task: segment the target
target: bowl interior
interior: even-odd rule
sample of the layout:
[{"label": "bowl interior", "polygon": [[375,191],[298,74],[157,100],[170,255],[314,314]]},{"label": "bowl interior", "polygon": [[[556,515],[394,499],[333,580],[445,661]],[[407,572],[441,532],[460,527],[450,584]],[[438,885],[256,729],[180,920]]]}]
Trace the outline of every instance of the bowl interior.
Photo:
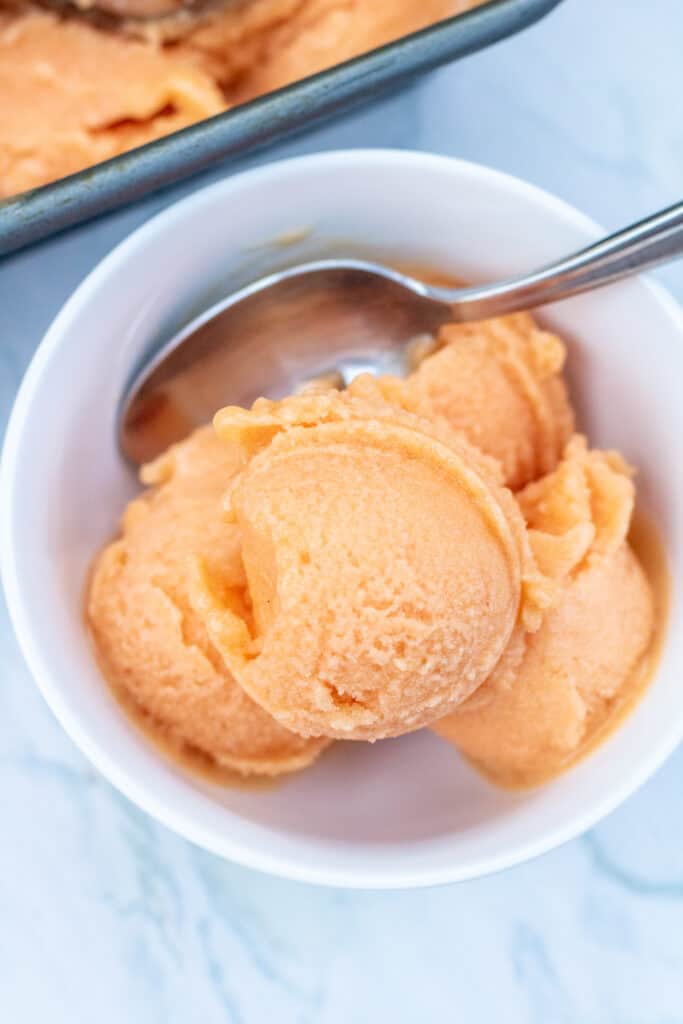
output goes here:
[{"label": "bowl interior", "polygon": [[[446,743],[426,732],[373,745],[338,744],[309,771],[264,791],[219,788],[191,776],[159,756],[123,716],[99,676],[83,626],[83,585],[93,554],[116,530],[117,517],[137,484],[115,449],[115,418],[122,389],[143,356],[200,309],[264,270],[322,253],[363,252],[438,268],[474,280],[492,278],[535,266],[592,240],[596,226],[556,200],[511,178],[464,163],[416,154],[360,152],[309,157],[260,169],[203,190],[157,217],[116,249],[81,286],[49,331],[22,388],[9,428],[4,459],[3,568],[10,608],[24,652],[47,699],[76,742],[121,790],[167,824],[218,853],[284,875],[347,885],[400,886],[455,880],[498,868],[548,848],[586,827],[621,800],[669,753],[683,729],[683,697],[678,680],[683,634],[677,588],[673,592],[669,637],[657,678],[637,710],[611,739],[571,771],[544,788],[524,794],[507,794],[484,783]],[[681,562],[682,478],[674,439],[683,435],[683,408],[678,395],[683,327],[678,311],[661,291],[640,280],[551,307],[543,318],[569,340],[569,376],[580,422],[595,445],[618,447],[638,468],[639,503],[662,530],[675,579]]]}]

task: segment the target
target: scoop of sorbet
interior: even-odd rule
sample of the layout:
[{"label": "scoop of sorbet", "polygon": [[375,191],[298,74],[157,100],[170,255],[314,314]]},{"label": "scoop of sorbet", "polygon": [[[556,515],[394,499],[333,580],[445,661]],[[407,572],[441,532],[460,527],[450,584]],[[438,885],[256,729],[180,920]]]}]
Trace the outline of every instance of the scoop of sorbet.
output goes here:
[{"label": "scoop of sorbet", "polygon": [[520,493],[519,500],[530,528],[530,541],[540,567],[555,580],[558,588],[554,604],[546,613],[541,626],[533,635],[517,628],[503,657],[490,677],[471,699],[434,727],[438,733],[448,739],[496,781],[508,786],[542,783],[572,761],[605,721],[652,639],[654,615],[652,588],[627,540],[635,493],[628,468],[616,453],[588,451],[582,438],[575,438],[556,471]]},{"label": "scoop of sorbet", "polygon": [[193,599],[215,645],[245,690],[282,724],[304,735],[370,740],[404,733],[436,720],[463,701],[491,673],[520,617],[530,617],[544,592],[527,545],[523,521],[512,495],[498,483],[496,465],[451,433],[383,403],[374,404],[333,392],[272,403],[261,399],[251,410],[225,409],[215,417],[216,431],[229,443],[239,440],[253,455],[232,489],[229,505],[239,530],[253,616],[247,619],[225,601],[207,566],[199,572]]},{"label": "scoop of sorbet", "polygon": [[122,536],[103,551],[96,564],[88,598],[88,619],[103,669],[115,688],[131,699],[161,733],[178,745],[197,749],[220,765],[247,773],[276,774],[304,767],[315,759],[326,741],[304,739],[283,727],[245,694],[214,647],[203,622],[188,602],[188,583],[194,558],[203,558],[223,599],[248,616],[242,597],[244,585],[238,527],[224,520],[220,499],[243,461],[239,448],[221,443],[210,428],[203,428],[141,471],[144,482],[155,486],[129,505],[124,515]]},{"label": "scoop of sorbet", "polygon": [[428,418],[443,417],[453,429],[462,432],[471,443],[500,462],[506,484],[516,490],[554,469],[572,432],[573,414],[561,374],[565,357],[564,345],[558,337],[540,329],[529,314],[515,314],[478,323],[448,325],[439,333],[439,350],[425,358],[407,380],[385,377],[374,383],[367,380],[355,384],[355,389],[379,387],[386,399]]}]

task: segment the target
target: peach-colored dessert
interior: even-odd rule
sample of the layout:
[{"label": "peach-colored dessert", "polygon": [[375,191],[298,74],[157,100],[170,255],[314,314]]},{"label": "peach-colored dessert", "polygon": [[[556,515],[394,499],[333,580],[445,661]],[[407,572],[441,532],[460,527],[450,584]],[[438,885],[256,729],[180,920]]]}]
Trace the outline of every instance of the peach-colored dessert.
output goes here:
[{"label": "peach-colored dessert", "polygon": [[273,775],[310,765],[327,741],[303,738],[286,729],[252,701],[234,679],[188,599],[189,568],[193,558],[201,557],[222,597],[248,618],[249,610],[243,604],[244,575],[240,555],[240,539],[237,527],[223,520],[220,499],[243,461],[239,448],[221,443],[209,428],[203,428],[142,470],[142,480],[152,487],[126,508],[121,537],[106,548],[98,559],[91,584],[87,612],[102,668],[115,689],[142,711],[157,731],[175,746],[199,751],[218,765],[245,773]]},{"label": "peach-colored dessert", "polygon": [[489,776],[503,785],[527,785],[541,782],[561,770],[583,750],[604,723],[651,642],[654,619],[653,592],[627,539],[635,496],[630,470],[617,453],[589,451],[583,438],[573,439],[558,469],[517,495],[529,528],[529,539],[540,568],[557,583],[557,594],[539,629],[533,633],[518,629],[493,673],[469,700],[435,727],[439,734],[450,740]]},{"label": "peach-colored dessert", "polygon": [[[473,6],[484,0],[394,0],[376,5],[358,0],[239,0],[193,5],[193,10],[159,20],[126,20],[126,14],[162,14],[179,6],[176,0],[107,0],[74,2],[70,17],[21,0],[0,0],[0,198],[33,188],[143,144]],[[105,24],[73,14],[79,8],[103,9],[123,16],[123,22]]]},{"label": "peach-colored dessert", "polygon": [[517,622],[533,616],[533,603],[544,599],[543,583],[533,565],[519,508],[499,482],[496,466],[452,432],[382,403],[376,405],[332,391],[325,395],[292,398],[277,404],[260,399],[251,411],[227,408],[216,414],[215,430],[229,445],[241,440],[252,457],[230,490],[228,505],[240,534],[252,616],[246,619],[222,594],[204,567],[194,601],[215,645],[244,689],[275,718],[298,733],[352,739],[376,739],[403,733],[436,720],[475,691],[496,664]]},{"label": "peach-colored dessert", "polygon": [[538,784],[566,768],[608,730],[651,661],[655,619],[654,592],[628,540],[635,493],[631,470],[617,453],[590,450],[583,436],[570,438],[574,418],[562,376],[564,346],[525,315],[443,330],[439,347],[406,379],[359,377],[342,393],[319,381],[305,393],[276,402],[261,399],[250,409],[231,407],[141,472],[148,490],[125,510],[122,537],[105,549],[96,566],[87,605],[90,625],[105,673],[165,735],[243,773],[275,774],[305,767],[331,739],[376,740],[431,725],[494,781],[507,786]]},{"label": "peach-colored dessert", "polygon": [[225,105],[220,90],[206,74],[185,60],[176,59],[137,40],[124,40],[76,20],[63,22],[54,14],[38,11],[11,17],[0,14],[0,198],[31,188],[109,158],[223,110]]},{"label": "peach-colored dessert", "polygon": [[179,54],[190,57],[220,85],[230,104],[243,102],[352,58],[391,41],[485,2],[480,0],[393,0],[389,3],[368,3],[364,0],[232,0],[197,22],[196,27],[184,36],[176,49]]},{"label": "peach-colored dessert", "polygon": [[470,324],[450,324],[443,328],[438,338],[439,350],[425,358],[407,380],[383,378],[378,383],[387,398],[427,418],[443,417],[453,429],[463,432],[469,441],[501,462],[506,484],[515,491],[555,468],[565,445],[572,434],[574,419],[562,373],[565,357],[565,347],[557,336],[541,329],[529,314],[521,313]]}]

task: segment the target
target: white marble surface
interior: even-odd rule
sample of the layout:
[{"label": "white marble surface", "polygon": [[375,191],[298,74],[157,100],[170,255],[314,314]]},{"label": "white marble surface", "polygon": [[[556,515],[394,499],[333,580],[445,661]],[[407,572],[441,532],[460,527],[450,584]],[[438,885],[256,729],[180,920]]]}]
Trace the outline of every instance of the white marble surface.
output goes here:
[{"label": "white marble surface", "polygon": [[[446,889],[404,894],[359,894],[316,889],[259,876],[206,855],[148,819],[104,782],[64,736],[32,684],[4,618],[0,623],[0,1020],[9,1024],[158,1024],[261,1024],[442,1021],[552,1024],[679,1024],[683,1019],[683,750],[645,788],[589,835],[535,862],[495,877]],[[567,0],[558,11],[530,32],[429,78],[414,92],[279,149],[279,153],[368,144],[422,148],[484,161],[547,186],[612,227],[682,197],[683,8],[679,0]],[[29,356],[59,305],[100,256],[152,211],[197,184],[193,183],[11,259],[0,267],[0,407],[4,419]],[[683,263],[660,275],[683,301]]]}]

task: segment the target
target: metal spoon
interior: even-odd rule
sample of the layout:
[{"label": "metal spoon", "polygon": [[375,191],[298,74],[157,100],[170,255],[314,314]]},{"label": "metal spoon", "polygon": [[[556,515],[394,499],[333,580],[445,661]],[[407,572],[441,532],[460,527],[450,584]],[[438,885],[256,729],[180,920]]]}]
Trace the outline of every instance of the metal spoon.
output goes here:
[{"label": "metal spoon", "polygon": [[412,340],[434,335],[445,322],[480,320],[545,304],[592,289],[683,254],[683,202],[672,207],[544,268],[497,283],[469,288],[450,288],[430,285],[381,264],[353,259],[326,259],[291,267],[251,283],[200,315],[165,344],[135,378],[123,399],[118,440],[125,456],[136,464],[153,457],[198,425],[209,422],[216,410],[226,404],[248,405],[261,395],[276,398],[292,392],[310,379],[331,374],[343,386],[361,371],[405,373]]}]

